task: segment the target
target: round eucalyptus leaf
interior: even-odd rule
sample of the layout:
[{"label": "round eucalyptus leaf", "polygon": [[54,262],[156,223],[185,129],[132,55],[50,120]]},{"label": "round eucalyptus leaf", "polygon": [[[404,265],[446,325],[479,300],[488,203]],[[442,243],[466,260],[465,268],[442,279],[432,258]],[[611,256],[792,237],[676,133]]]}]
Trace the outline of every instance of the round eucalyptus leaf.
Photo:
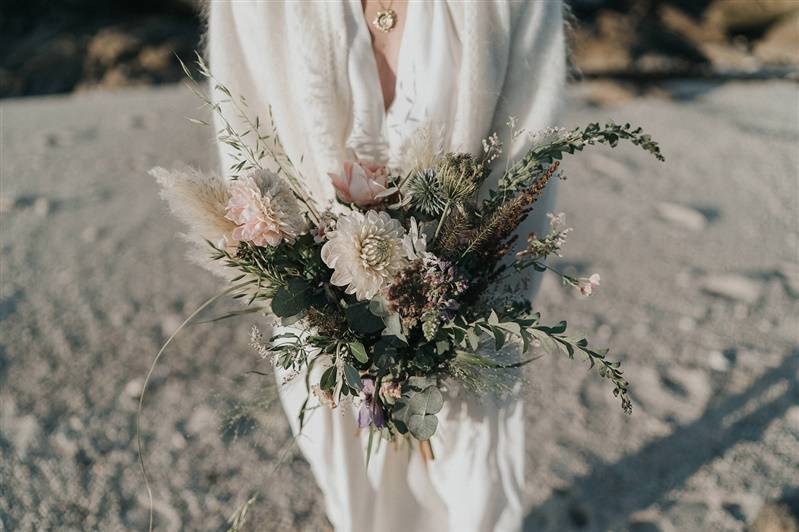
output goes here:
[{"label": "round eucalyptus leaf", "polygon": [[273,298],[271,304],[272,312],[277,316],[283,318],[288,318],[296,315],[307,309],[310,304],[310,286],[305,280],[295,278],[288,281],[286,285],[278,289]]},{"label": "round eucalyptus leaf", "polygon": [[407,425],[409,430],[414,437],[419,440],[428,440],[435,434],[437,427],[438,421],[435,415],[424,415],[412,414],[410,417]]},{"label": "round eucalyptus leaf", "polygon": [[413,415],[418,415],[435,414],[439,412],[443,406],[443,396],[436,386],[430,386],[423,391],[413,394],[408,403],[408,408]]}]

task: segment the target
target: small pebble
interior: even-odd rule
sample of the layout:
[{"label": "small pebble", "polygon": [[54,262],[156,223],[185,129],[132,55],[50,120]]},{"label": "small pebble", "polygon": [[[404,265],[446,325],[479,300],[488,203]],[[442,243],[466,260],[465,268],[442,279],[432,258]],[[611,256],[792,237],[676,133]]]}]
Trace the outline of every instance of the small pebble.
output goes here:
[{"label": "small pebble", "polygon": [[210,408],[206,406],[199,406],[193,412],[188,422],[186,427],[188,431],[194,434],[198,434],[210,432],[216,432],[217,428],[217,420],[215,412]]},{"label": "small pebble", "polygon": [[50,212],[51,205],[48,199],[43,197],[38,197],[33,203],[32,207],[35,214],[42,217],[46,217]]},{"label": "small pebble", "polygon": [[98,228],[94,226],[87,226],[81,233],[81,237],[84,242],[88,243],[92,243],[96,241],[98,236],[99,232]]},{"label": "small pebble", "polygon": [[674,226],[677,226],[694,231],[700,231],[706,227],[707,220],[703,214],[695,209],[682,205],[671,203],[660,203],[657,207],[657,212],[660,218]]},{"label": "small pebble", "polygon": [[728,370],[730,366],[730,362],[728,358],[724,356],[722,352],[714,350],[709,353],[707,359],[709,367],[714,370],[718,371],[723,372]]},{"label": "small pebble", "polygon": [[757,282],[746,277],[738,275],[712,275],[705,278],[701,283],[701,288],[706,292],[712,295],[749,304],[753,304],[759,299],[761,292],[761,285]]},{"label": "small pebble", "polygon": [[80,418],[76,416],[71,416],[69,420],[69,428],[76,432],[80,432],[84,429],[84,424]]},{"label": "small pebble", "polygon": [[764,504],[751,526],[750,530],[753,532],[795,532],[799,531],[799,518],[788,503],[785,501],[770,501]]},{"label": "small pebble", "polygon": [[161,323],[161,332],[164,337],[170,337],[178,328],[181,324],[183,320],[178,315],[174,314],[167,314],[162,318]]},{"label": "small pebble", "polygon": [[26,415],[18,418],[15,423],[14,429],[11,435],[13,444],[16,452],[19,456],[24,458],[31,444],[36,441],[39,430],[39,426],[34,416],[30,415]]},{"label": "small pebble", "polygon": [[53,436],[52,440],[56,447],[60,450],[62,454],[69,457],[73,457],[77,453],[78,449],[78,445],[75,441],[71,440],[62,432],[58,432]]},{"label": "small pebble", "polygon": [[185,448],[187,444],[186,439],[180,433],[176,432],[171,436],[171,442],[172,448],[177,450],[181,450]]},{"label": "small pebble", "polygon": [[143,380],[140,378],[135,378],[127,383],[124,390],[125,395],[131,398],[136,399],[140,397],[143,384]]}]

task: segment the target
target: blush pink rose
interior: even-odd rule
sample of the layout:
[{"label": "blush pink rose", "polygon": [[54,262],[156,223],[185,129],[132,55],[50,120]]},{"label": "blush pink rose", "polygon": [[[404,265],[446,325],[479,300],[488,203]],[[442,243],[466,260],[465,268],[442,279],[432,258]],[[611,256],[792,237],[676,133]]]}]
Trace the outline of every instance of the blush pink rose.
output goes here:
[{"label": "blush pink rose", "polygon": [[366,161],[346,161],[343,166],[343,174],[329,173],[330,178],[340,200],[346,203],[351,203],[361,206],[369,206],[382,202],[377,196],[386,190],[388,174],[385,166]]}]

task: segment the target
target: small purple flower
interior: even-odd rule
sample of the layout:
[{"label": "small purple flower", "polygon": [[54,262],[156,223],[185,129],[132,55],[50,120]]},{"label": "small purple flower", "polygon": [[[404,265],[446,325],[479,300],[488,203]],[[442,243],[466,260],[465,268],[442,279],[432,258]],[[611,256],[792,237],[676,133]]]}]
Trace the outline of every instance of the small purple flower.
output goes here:
[{"label": "small purple flower", "polygon": [[383,410],[376,397],[374,380],[370,378],[362,378],[363,389],[362,387],[363,401],[358,414],[358,424],[359,428],[366,428],[372,423],[378,428],[382,428],[385,424]]}]

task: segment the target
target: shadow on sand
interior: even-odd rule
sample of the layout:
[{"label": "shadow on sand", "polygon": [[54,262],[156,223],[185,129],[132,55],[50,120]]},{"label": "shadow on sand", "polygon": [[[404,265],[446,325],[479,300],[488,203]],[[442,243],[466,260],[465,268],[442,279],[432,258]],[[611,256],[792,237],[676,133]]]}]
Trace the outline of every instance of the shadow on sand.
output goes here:
[{"label": "shadow on sand", "polygon": [[[701,417],[692,423],[676,428],[672,434],[652,442],[614,463],[596,465],[588,475],[575,479],[566,491],[558,491],[528,513],[524,523],[524,532],[571,529],[586,530],[605,530],[624,526],[632,514],[660,501],[671,490],[680,486],[703,465],[724,455],[727,450],[740,442],[759,441],[771,422],[781,417],[789,407],[799,403],[799,347],[795,347],[777,367],[769,369],[744,392],[720,397],[709,406]],[[608,495],[597,496],[600,492]]]}]

